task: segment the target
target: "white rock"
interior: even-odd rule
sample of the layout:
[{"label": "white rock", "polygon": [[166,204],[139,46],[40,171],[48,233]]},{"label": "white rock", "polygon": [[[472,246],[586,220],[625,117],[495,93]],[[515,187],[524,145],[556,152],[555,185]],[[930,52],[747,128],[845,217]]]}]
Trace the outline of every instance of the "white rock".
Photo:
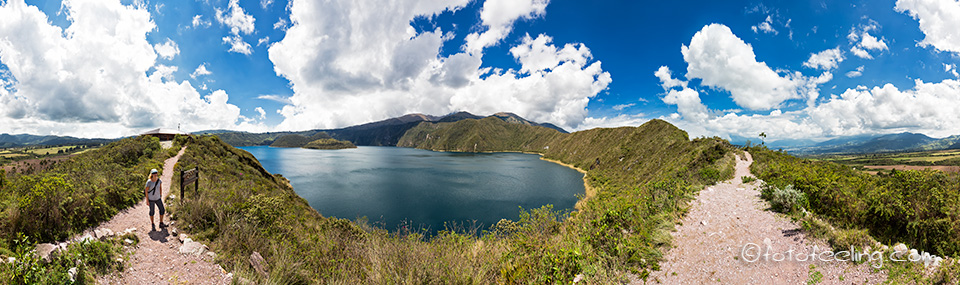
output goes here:
[{"label": "white rock", "polygon": [[179,239],[181,243],[185,242],[185,240],[189,240],[188,235],[184,233],[178,235],[178,239]]},{"label": "white rock", "polygon": [[96,238],[92,236],[88,233],[78,239],[78,241],[83,242],[87,242],[95,240]]},{"label": "white rock", "polygon": [[124,239],[124,243],[126,243],[128,245],[132,245],[133,243],[133,241],[129,239]]},{"label": "white rock", "polygon": [[198,256],[204,253],[206,246],[198,242],[195,242],[188,239],[180,246],[179,251],[182,254],[192,254]]},{"label": "white rock", "polygon": [[8,257],[6,261],[8,262],[6,263],[15,263],[17,259],[13,257]]},{"label": "white rock", "polygon": [[910,262],[918,263],[922,261],[920,255],[916,249],[910,249],[908,257]]},{"label": "white rock", "polygon": [[584,276],[582,273],[576,275],[574,280],[573,281],[574,284],[578,283],[583,280]]},{"label": "white rock", "polygon": [[54,245],[49,243],[41,243],[36,246],[36,256],[42,259],[47,262],[50,262],[52,259],[52,255],[57,246]]},{"label": "white rock", "polygon": [[211,251],[207,251],[206,254],[208,256],[215,259],[217,256],[217,254],[216,253]]},{"label": "white rock", "polygon": [[898,243],[894,246],[893,251],[894,249],[894,255],[899,258],[902,258],[905,254],[909,252],[909,251],[908,247],[904,244],[902,243]]},{"label": "white rock", "polygon": [[78,269],[77,267],[73,267],[68,270],[69,278],[71,282],[75,282],[76,281],[76,277],[78,273]]}]

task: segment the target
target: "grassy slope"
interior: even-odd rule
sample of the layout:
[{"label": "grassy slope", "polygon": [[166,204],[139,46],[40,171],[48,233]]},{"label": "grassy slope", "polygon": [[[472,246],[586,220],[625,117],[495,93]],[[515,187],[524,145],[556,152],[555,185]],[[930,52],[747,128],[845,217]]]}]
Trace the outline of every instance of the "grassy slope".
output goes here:
[{"label": "grassy slope", "polygon": [[[902,242],[914,248],[942,256],[960,257],[960,175],[931,170],[917,171],[895,171],[891,174],[870,175],[856,170],[851,167],[831,162],[802,159],[761,148],[751,148],[756,162],[750,167],[753,173],[774,187],[781,188],[791,185],[805,195],[800,204],[814,214],[815,219],[804,217],[802,221],[805,227],[816,232],[831,226],[817,226],[820,218],[841,229],[835,233],[828,229],[826,236],[834,247],[845,248],[852,245],[859,247],[871,245],[870,239],[875,239],[889,245]],[[947,283],[960,281],[960,261],[943,267],[932,277],[911,277],[894,282]],[[923,269],[899,270],[893,267],[891,277],[895,279],[915,275]],[[900,263],[891,266],[908,266]]]},{"label": "grassy slope", "polygon": [[[291,189],[283,178],[266,173],[249,153],[232,147],[213,137],[196,138],[182,142],[190,146],[178,167],[199,165],[203,171],[198,198],[187,198],[182,206],[173,203],[171,211],[184,228],[210,244],[226,267],[255,280],[282,283],[538,283],[569,282],[581,272],[589,279],[601,281],[619,280],[621,273],[633,271],[640,273],[656,266],[660,248],[668,243],[669,231],[683,210],[685,203],[702,184],[729,177],[732,170],[732,155],[724,141],[713,139],[688,140],[684,132],[662,121],[654,121],[641,127],[598,130],[565,135],[550,129],[508,123],[494,119],[467,120],[447,125],[422,124],[409,134],[436,137],[441,132],[451,137],[438,140],[437,149],[472,150],[475,143],[480,151],[542,151],[548,156],[589,170],[590,183],[599,189],[597,196],[588,200],[583,211],[573,215],[553,211],[551,207],[526,210],[514,221],[504,220],[487,230],[467,229],[444,231],[429,239],[417,232],[389,233],[381,229],[340,219],[322,217]],[[268,277],[255,276],[247,260],[253,251],[261,253],[269,265]]]},{"label": "grassy slope", "polygon": [[331,138],[327,133],[323,132],[318,132],[310,136],[306,136],[297,134],[293,134],[281,136],[276,139],[270,146],[273,147],[302,147],[309,143],[309,142],[321,139],[329,139]]},{"label": "grassy slope", "polygon": [[17,175],[0,179],[0,256],[13,256],[18,262],[0,264],[0,281],[14,283],[67,283],[67,269],[78,266],[81,276],[89,277],[88,271],[107,273],[118,269],[122,266],[114,261],[120,252],[117,240],[105,242],[98,241],[72,244],[67,253],[61,254],[49,263],[39,261],[30,252],[38,242],[50,242],[63,239],[109,219],[120,210],[130,207],[143,198],[143,183],[150,168],[161,168],[163,159],[172,156],[176,150],[162,151],[156,137],[138,137],[120,140],[98,149],[84,152],[56,165],[50,170],[28,175]]},{"label": "grassy slope", "polygon": [[151,168],[161,168],[163,159],[169,156],[169,152],[161,152],[157,138],[137,137],[114,142],[102,148],[78,155],[58,164],[48,171],[31,175],[23,175],[11,178],[0,191],[0,241],[14,239],[17,233],[21,233],[36,241],[44,242],[61,239],[110,218],[118,211],[134,204],[142,198],[142,182]]}]

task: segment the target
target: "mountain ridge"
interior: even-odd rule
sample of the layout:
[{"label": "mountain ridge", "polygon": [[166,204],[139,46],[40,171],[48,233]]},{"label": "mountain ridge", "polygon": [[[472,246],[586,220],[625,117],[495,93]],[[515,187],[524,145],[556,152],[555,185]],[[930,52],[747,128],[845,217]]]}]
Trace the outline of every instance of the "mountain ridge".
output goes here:
[{"label": "mountain ridge", "polygon": [[334,139],[347,141],[360,146],[396,146],[398,142],[405,133],[423,122],[445,123],[456,122],[469,119],[478,120],[486,118],[496,118],[507,123],[542,127],[554,130],[560,133],[569,133],[565,130],[550,123],[537,123],[523,118],[513,113],[501,112],[485,117],[478,116],[464,111],[460,111],[441,116],[435,116],[418,113],[407,114],[403,116],[336,129],[321,129],[293,132],[268,132],[262,133],[236,132],[225,132],[218,130],[199,131],[192,134],[211,134],[216,135],[229,144],[235,146],[271,145],[283,136],[296,135],[308,137],[320,132],[324,132]]},{"label": "mountain ridge", "polygon": [[69,144],[100,144],[112,142],[119,139],[89,138],[78,138],[70,136],[42,135],[20,134],[12,134],[4,133],[0,135],[0,148],[32,146],[62,145]]}]

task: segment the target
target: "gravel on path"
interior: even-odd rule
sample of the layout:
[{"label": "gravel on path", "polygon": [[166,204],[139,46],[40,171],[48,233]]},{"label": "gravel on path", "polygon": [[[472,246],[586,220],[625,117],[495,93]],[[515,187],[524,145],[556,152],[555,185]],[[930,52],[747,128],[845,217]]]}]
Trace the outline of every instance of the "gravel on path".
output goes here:
[{"label": "gravel on path", "polygon": [[[144,200],[136,205],[120,212],[109,221],[102,224],[97,228],[108,228],[118,233],[130,228],[136,228],[135,232],[140,241],[124,265],[124,270],[110,275],[96,277],[98,283],[104,284],[227,284],[231,283],[231,277],[218,265],[213,262],[215,254],[182,254],[178,251],[182,243],[177,237],[171,234],[175,225],[161,228],[152,229],[148,212],[148,205]],[[161,174],[164,205],[172,190],[172,178],[175,171],[174,166],[185,151],[186,146],[179,151],[177,155],[166,160]],[[164,217],[164,222],[169,223],[169,210]],[[159,224],[158,214],[155,218]]]},{"label": "gravel on path", "polygon": [[[847,261],[821,261],[817,258],[804,258],[799,254],[809,254],[816,245],[818,252],[830,250],[829,245],[822,241],[806,235],[797,224],[784,215],[766,210],[770,205],[760,198],[757,182],[742,184],[742,176],[753,176],[748,169],[753,160],[749,153],[745,153],[745,159],[736,157],[735,178],[705,188],[698,193],[698,197],[692,202],[690,210],[672,234],[674,246],[668,250],[660,264],[660,270],[651,274],[645,283],[680,284],[845,284],[875,284],[887,280],[884,272],[875,272],[869,263],[857,264]],[[791,249],[794,256],[790,261],[774,261],[785,259]],[[764,258],[756,253],[782,254]]]}]

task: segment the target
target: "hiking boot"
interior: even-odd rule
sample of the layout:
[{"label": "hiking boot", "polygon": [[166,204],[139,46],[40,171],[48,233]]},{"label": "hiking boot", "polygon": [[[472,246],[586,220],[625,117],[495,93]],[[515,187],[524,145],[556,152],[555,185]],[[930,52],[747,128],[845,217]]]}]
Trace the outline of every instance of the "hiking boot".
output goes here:
[{"label": "hiking boot", "polygon": [[160,222],[159,225],[161,228],[165,228],[167,225],[162,222]]}]

